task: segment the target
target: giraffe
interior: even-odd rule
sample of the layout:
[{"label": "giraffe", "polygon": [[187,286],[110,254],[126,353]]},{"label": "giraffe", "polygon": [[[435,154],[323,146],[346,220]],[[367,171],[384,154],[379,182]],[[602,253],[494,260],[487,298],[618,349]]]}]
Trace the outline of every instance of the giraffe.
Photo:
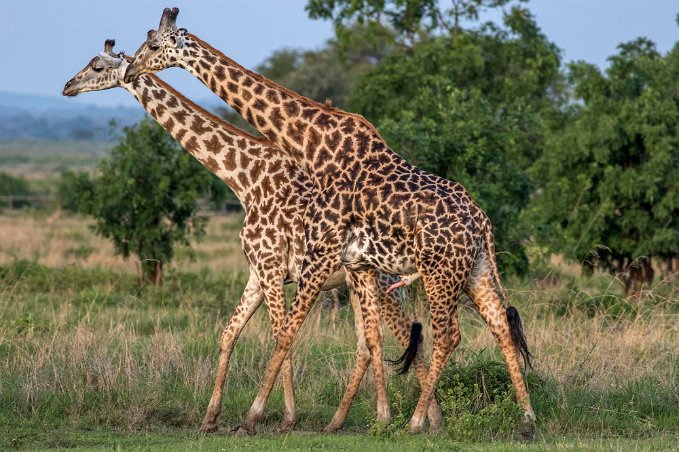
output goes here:
[{"label": "giraffe", "polygon": [[[276,377],[299,329],[325,280],[341,267],[366,276],[363,286],[355,287],[367,318],[376,305],[369,283],[375,279],[375,269],[410,279],[416,273],[422,280],[428,301],[432,325],[433,351],[429,373],[409,425],[412,433],[422,432],[427,410],[444,366],[460,340],[457,312],[458,297],[462,292],[468,295],[493,334],[506,362],[518,402],[524,410],[524,436],[534,437],[535,417],[520,366],[519,354],[528,365],[530,358],[517,309],[509,304],[498,275],[491,223],[486,214],[473,200],[462,185],[428,173],[411,164],[389,148],[374,127],[361,116],[323,105],[289,90],[245,68],[185,29],[176,27],[177,8],[165,8],[159,30],[150,30],[125,74],[125,80],[173,66],[187,69],[239,113],[280,149],[287,152],[313,179],[313,194],[304,216],[307,243],[300,270],[300,284],[258,393],[240,429],[250,433],[260,419]],[[366,339],[379,348],[381,339],[371,316],[370,324],[365,318]]]},{"label": "giraffe", "polygon": [[[224,329],[220,342],[220,357],[214,391],[201,427],[204,432],[217,431],[217,418],[220,413],[222,394],[231,354],[241,331],[265,298],[268,305],[274,336],[282,326],[285,309],[284,283],[296,282],[303,251],[304,235],[301,222],[311,189],[311,179],[286,154],[272,148],[267,139],[255,138],[199,107],[154,75],[145,75],[129,83],[122,80],[131,58],[113,52],[114,40],[106,40],[103,52],[97,55],[64,86],[63,95],[74,96],[83,92],[122,87],[131,93],[149,114],[189,152],[233,190],[245,209],[246,215],[240,237],[250,270],[250,276],[239,305]],[[401,294],[392,295],[384,290],[395,278],[380,273],[378,282],[382,293],[380,301],[386,323],[406,348],[410,341],[410,322],[401,308]],[[280,429],[289,429],[295,418],[295,409],[291,365],[288,357],[284,371],[285,413]],[[357,359],[364,364],[369,359],[362,323],[362,313],[352,294],[358,338]],[[352,394],[340,408],[329,431],[341,428],[353,398]],[[435,429],[441,425],[440,409],[434,400],[429,409],[430,426]],[[324,291],[344,284],[344,271],[333,274],[324,286]],[[414,363],[423,384],[426,379],[426,369],[422,360],[418,358]],[[351,386],[354,394],[360,383],[360,378]]]}]

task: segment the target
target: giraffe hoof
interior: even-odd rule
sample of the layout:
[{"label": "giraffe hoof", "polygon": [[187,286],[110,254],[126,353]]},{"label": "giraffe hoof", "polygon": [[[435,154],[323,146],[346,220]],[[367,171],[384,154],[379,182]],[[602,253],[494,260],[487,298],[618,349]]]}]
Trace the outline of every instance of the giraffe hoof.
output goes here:
[{"label": "giraffe hoof", "polygon": [[342,425],[336,425],[332,423],[331,423],[322,429],[323,434],[324,433],[335,433],[341,429],[342,429]]},{"label": "giraffe hoof", "polygon": [[278,433],[283,433],[291,431],[294,424],[295,424],[295,420],[294,417],[290,418],[286,418],[284,417],[280,425],[277,430]]},{"label": "giraffe hoof", "polygon": [[442,426],[442,422],[431,422],[430,420],[429,429],[429,433],[434,433],[438,432],[441,428]]},{"label": "giraffe hoof", "polygon": [[534,422],[523,426],[521,433],[521,435],[522,439],[527,440],[534,440],[536,436],[536,430]]},{"label": "giraffe hoof", "polygon": [[204,433],[213,433],[217,432],[218,428],[216,422],[205,422],[199,427],[199,432]]},{"label": "giraffe hoof", "polygon": [[443,416],[437,404],[435,408],[430,408],[428,415],[429,425],[429,432],[432,433],[436,432],[440,430],[443,424]]},{"label": "giraffe hoof", "polygon": [[234,436],[244,437],[245,436],[254,436],[256,433],[254,429],[249,429],[242,425],[237,427],[232,431],[232,432]]}]

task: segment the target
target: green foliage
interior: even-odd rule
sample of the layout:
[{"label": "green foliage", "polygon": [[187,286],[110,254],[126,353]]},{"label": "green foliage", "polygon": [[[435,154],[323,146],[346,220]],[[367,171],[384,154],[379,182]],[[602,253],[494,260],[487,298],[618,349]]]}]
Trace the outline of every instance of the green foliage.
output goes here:
[{"label": "green foliage", "polygon": [[510,391],[495,395],[497,399],[492,403],[487,403],[477,382],[470,388],[461,384],[449,389],[441,394],[441,404],[446,416],[450,421],[447,426],[446,431],[449,436],[455,440],[462,441],[510,439],[517,434],[517,428],[520,424],[522,416],[522,410],[514,401]]},{"label": "green foliage", "polygon": [[274,52],[268,59],[257,68],[258,72],[292,90],[320,102],[330,99],[333,105],[345,109],[358,77],[383,59],[392,49],[394,37],[384,29],[373,30],[356,26],[351,29],[351,40],[346,42],[334,39],[327,42],[326,46],[318,50],[304,51],[285,49]]},{"label": "green foliage", "polygon": [[566,113],[566,120],[550,134],[545,151],[532,168],[532,174],[542,188],[535,200],[528,216],[535,227],[538,240],[571,259],[610,270],[621,271],[633,260],[642,257],[673,257],[679,254],[679,165],[677,122],[679,118],[679,93],[676,89],[676,81],[679,74],[679,47],[675,47],[666,57],[660,56],[651,42],[643,38],[620,46],[618,54],[610,58],[610,67],[603,73],[593,65],[582,62],[570,64],[569,77],[577,102]]},{"label": "green foliage", "polygon": [[160,283],[162,275],[162,265],[172,260],[175,244],[189,246],[189,237],[199,238],[203,235],[207,218],[198,214],[197,201],[211,183],[211,174],[191,156],[178,146],[161,127],[149,119],[144,119],[137,126],[125,129],[125,134],[120,143],[112,151],[111,157],[102,161],[99,166],[99,176],[89,182],[82,176],[69,176],[64,184],[67,188],[75,186],[83,191],[76,205],[80,210],[96,219],[95,231],[101,236],[111,239],[117,252],[126,258],[133,254],[139,257],[142,281]]},{"label": "green foliage", "polygon": [[[559,66],[559,51],[540,31],[530,13],[524,10],[513,10],[512,14],[504,16],[506,28],[485,27],[477,31],[466,31],[455,38],[448,36],[427,40],[409,49],[394,51],[360,80],[350,101],[350,107],[362,113],[370,120],[378,121],[384,117],[395,117],[424,90],[439,92],[453,87],[464,90],[478,90],[494,107],[508,109],[530,108],[539,112],[551,106],[552,96],[560,81]],[[527,120],[524,126],[528,131],[534,129],[536,125]],[[431,105],[424,105],[421,110],[426,110]],[[536,146],[528,142],[531,148]]]},{"label": "green foliage", "polygon": [[356,24],[369,27],[376,25],[383,27],[387,26],[394,30],[404,42],[413,42],[422,37],[434,33],[448,33],[455,36],[461,29],[461,21],[477,21],[481,12],[488,9],[503,7],[509,4],[522,2],[527,0],[453,0],[450,8],[443,8],[440,1],[432,0],[309,0],[306,9],[311,18],[318,19],[332,20],[335,25],[337,35],[341,37],[348,36],[347,29]]},{"label": "green foliage", "polygon": [[16,196],[27,195],[31,194],[28,181],[23,176],[15,177],[0,171],[0,196],[6,196],[11,195]]},{"label": "green foliage", "polygon": [[444,377],[444,381],[438,393],[441,403],[442,412],[447,420],[446,433],[453,439],[460,441],[468,441],[510,439],[517,434],[521,424],[523,412],[514,400],[506,368],[503,363],[489,362],[481,362],[469,367],[449,370]]},{"label": "green foliage", "polygon": [[88,206],[92,206],[95,187],[93,182],[87,173],[81,172],[76,173],[71,171],[64,171],[57,183],[57,196],[59,204],[61,208],[74,213],[87,210]]}]

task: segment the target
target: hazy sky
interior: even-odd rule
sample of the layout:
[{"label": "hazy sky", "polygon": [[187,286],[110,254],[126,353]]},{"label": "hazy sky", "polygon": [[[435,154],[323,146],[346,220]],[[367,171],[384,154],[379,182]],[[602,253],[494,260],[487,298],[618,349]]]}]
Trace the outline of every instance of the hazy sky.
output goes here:
[{"label": "hazy sky", "polygon": [[[275,50],[286,47],[303,48],[319,48],[332,34],[331,23],[309,20],[304,10],[306,0],[125,0],[0,0],[0,29],[3,33],[3,42],[0,46],[0,90],[32,94],[59,95],[65,82],[102,49],[105,38],[116,38],[116,49],[133,53],[145,38],[148,29],[157,27],[162,9],[167,6],[178,6],[181,10],[177,23],[208,42],[248,68],[256,66]],[[679,29],[675,19],[679,10],[679,0],[531,0],[528,4],[544,33],[562,49],[566,60],[582,59],[605,67],[607,57],[615,52],[617,44],[642,35],[654,40],[662,53],[668,51],[679,38]],[[205,87],[181,69],[168,69],[160,75],[190,97],[200,99],[213,96]],[[122,90],[114,89],[106,92],[86,93],[73,101],[111,105],[119,104],[134,105],[134,99]]]}]

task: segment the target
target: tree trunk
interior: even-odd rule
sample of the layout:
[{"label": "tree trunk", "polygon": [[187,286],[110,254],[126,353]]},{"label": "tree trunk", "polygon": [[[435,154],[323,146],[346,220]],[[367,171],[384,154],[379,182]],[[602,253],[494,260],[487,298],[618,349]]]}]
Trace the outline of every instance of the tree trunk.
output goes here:
[{"label": "tree trunk", "polygon": [[141,285],[149,284],[153,284],[158,286],[162,285],[163,279],[163,263],[159,260],[152,260],[144,260],[141,265],[141,270],[140,281]]},{"label": "tree trunk", "polygon": [[647,258],[640,258],[633,260],[630,258],[625,266],[623,271],[620,276],[624,283],[626,295],[633,295],[639,293],[644,287],[650,287],[654,277],[654,271],[652,267],[651,259]]}]

